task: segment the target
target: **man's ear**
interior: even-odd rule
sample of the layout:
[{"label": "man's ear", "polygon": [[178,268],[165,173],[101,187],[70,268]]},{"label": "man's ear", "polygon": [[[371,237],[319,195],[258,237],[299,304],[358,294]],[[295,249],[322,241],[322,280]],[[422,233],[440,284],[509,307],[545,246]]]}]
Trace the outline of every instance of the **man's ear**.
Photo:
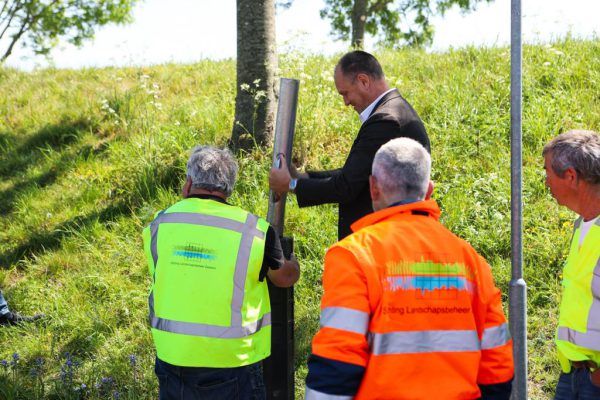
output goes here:
[{"label": "man's ear", "polygon": [[188,175],[182,189],[182,196],[183,198],[187,198],[188,197],[191,190],[192,185],[192,181],[190,177]]},{"label": "man's ear", "polygon": [[369,90],[369,89],[371,85],[371,81],[370,77],[366,74],[363,73],[359,73],[355,78],[359,87],[365,90]]},{"label": "man's ear", "polygon": [[572,167],[570,167],[564,172],[563,179],[567,179],[568,184],[572,187],[577,186],[578,182],[578,178],[577,171]]},{"label": "man's ear", "polygon": [[379,200],[381,193],[379,188],[377,182],[376,178],[370,174],[369,179],[369,184],[371,199],[374,202],[378,200]]},{"label": "man's ear", "polygon": [[427,191],[425,196],[425,200],[429,200],[431,197],[434,189],[434,185],[433,181],[430,180],[429,182]]}]

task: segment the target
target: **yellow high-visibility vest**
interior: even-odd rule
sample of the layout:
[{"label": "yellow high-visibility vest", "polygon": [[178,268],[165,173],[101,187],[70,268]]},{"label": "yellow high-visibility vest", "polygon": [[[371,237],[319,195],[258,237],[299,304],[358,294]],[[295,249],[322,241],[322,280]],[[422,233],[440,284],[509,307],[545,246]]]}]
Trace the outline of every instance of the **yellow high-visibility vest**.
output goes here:
[{"label": "yellow high-visibility vest", "polygon": [[558,328],[556,338],[558,354],[562,370],[567,374],[571,368],[569,361],[593,360],[600,365],[600,218],[592,226],[584,239],[582,246],[579,246],[582,218],[576,221],[569,254],[563,273],[563,287]]},{"label": "yellow high-visibility vest", "polygon": [[158,358],[173,365],[195,367],[229,368],[248,365],[270,356],[271,322],[270,304],[267,283],[258,281],[263,259],[268,222],[237,207],[206,199],[188,198],[177,203],[160,213],[143,232],[144,248],[153,282],[149,298],[150,322]]}]

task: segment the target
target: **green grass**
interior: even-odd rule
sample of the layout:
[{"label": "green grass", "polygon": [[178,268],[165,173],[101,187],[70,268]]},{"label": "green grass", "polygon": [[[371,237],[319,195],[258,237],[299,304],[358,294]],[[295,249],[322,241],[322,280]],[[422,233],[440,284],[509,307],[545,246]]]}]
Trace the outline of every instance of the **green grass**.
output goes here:
[{"label": "green grass", "polygon": [[[0,366],[0,398],[23,399],[112,398],[116,390],[126,399],[155,399],[157,384],[153,372],[154,350],[146,319],[149,282],[139,234],[154,212],[177,201],[189,148],[199,143],[225,145],[233,125],[235,89],[235,64],[232,60],[184,65],[167,65],[144,68],[18,71],[0,67],[0,284],[13,309],[26,314],[44,312],[49,316],[41,323],[0,329],[0,359],[7,359],[7,367]],[[437,54],[411,50],[377,52],[391,84],[399,88],[425,121],[432,143],[435,195],[443,210],[442,221],[488,259],[506,302],[510,277],[510,57],[508,48],[469,48]],[[569,39],[549,45],[525,46],[523,59],[524,267],[528,290],[529,387],[531,399],[551,399],[559,370],[553,342],[562,267],[574,214],[556,205],[544,187],[541,148],[550,138],[570,128],[600,129],[600,40],[578,41]],[[344,107],[332,83],[332,71],[336,59],[289,53],[280,56],[281,76],[301,78],[294,157],[298,165],[312,169],[341,167],[359,125],[355,112]],[[295,237],[296,253],[302,265],[302,277],[296,288],[297,398],[301,397],[311,339],[318,326],[323,252],[336,238],[336,211],[334,205],[299,210],[293,198],[287,202],[286,233]],[[232,203],[266,216],[270,149],[258,149],[239,155],[240,177]],[[136,355],[135,367],[128,356]]]}]

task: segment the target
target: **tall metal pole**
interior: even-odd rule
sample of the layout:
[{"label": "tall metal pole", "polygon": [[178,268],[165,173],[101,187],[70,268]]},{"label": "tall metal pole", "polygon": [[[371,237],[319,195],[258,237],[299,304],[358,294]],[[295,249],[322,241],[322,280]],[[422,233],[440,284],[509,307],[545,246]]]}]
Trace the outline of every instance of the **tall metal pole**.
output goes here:
[{"label": "tall metal pole", "polygon": [[[269,291],[271,303],[272,328],[271,355],[263,364],[268,400],[294,400],[294,295],[293,288],[279,288],[269,283]],[[281,167],[281,157],[285,157],[287,164],[291,165],[292,147],[295,129],[296,111],[299,88],[299,80],[281,78],[280,83],[280,88],[275,131],[273,158],[273,167]],[[288,259],[293,247],[292,237],[283,237],[284,231],[284,219],[286,199],[285,193],[278,200],[270,191],[267,219],[280,237],[284,253]]]},{"label": "tall metal pole", "polygon": [[[285,157],[288,167],[291,165],[291,159],[293,140],[295,129],[296,112],[299,86],[299,81],[293,79],[281,78],[275,129],[273,160],[273,167],[279,167],[281,162],[280,157]],[[267,219],[275,229],[279,236],[283,236],[285,204],[286,194],[281,195],[280,201],[275,201],[274,193],[270,192]]]},{"label": "tall metal pole", "polygon": [[526,283],[523,278],[522,235],[522,69],[521,0],[511,0],[511,141],[511,242],[512,276],[509,288],[509,316],[510,328],[514,346],[515,373],[512,396],[512,400],[527,400],[527,382],[528,378],[527,369],[527,290]]}]

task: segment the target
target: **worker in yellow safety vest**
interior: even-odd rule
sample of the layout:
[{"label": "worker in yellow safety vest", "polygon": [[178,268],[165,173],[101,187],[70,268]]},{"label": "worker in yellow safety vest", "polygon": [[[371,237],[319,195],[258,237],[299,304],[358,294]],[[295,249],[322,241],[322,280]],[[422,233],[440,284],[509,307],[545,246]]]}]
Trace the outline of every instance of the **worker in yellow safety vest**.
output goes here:
[{"label": "worker in yellow safety vest", "polygon": [[232,192],[238,171],[237,162],[228,150],[207,146],[198,146],[192,150],[187,166],[187,178],[182,190],[183,199],[159,213],[143,231],[144,247],[152,282],[149,300],[149,319],[157,353],[155,371],[159,381],[159,399],[164,400],[213,399],[262,399],[266,397],[262,373],[261,361],[271,354],[271,312],[266,276],[275,286],[290,287],[299,279],[299,266],[293,255],[289,261],[284,258],[279,239],[272,227],[264,219],[226,202]]},{"label": "worker in yellow safety vest", "polygon": [[557,202],[580,215],[575,224],[569,251],[563,274],[562,295],[556,341],[558,356],[562,371],[556,389],[555,399],[583,400],[600,399],[600,307],[600,135],[592,131],[573,130],[558,136],[549,142],[543,149],[543,155],[545,159],[546,183]]}]

